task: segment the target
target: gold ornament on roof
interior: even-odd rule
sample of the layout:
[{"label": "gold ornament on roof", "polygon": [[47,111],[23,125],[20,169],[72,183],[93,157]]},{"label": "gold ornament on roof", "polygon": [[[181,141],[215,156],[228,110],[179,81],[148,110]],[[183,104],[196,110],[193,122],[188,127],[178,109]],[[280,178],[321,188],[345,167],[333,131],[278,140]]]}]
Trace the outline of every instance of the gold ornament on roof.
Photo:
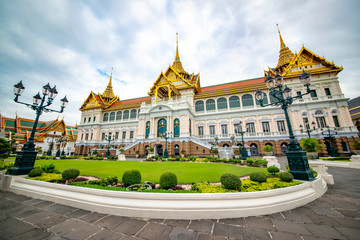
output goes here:
[{"label": "gold ornament on roof", "polygon": [[289,64],[292,59],[293,59],[294,55],[291,51],[285,44],[283,40],[279,29],[278,24],[276,24],[277,26],[280,39],[280,49],[278,63],[276,67],[276,71],[277,70],[280,68],[281,68],[287,64]]},{"label": "gold ornament on roof", "polygon": [[112,69],[110,79],[107,87],[104,92],[101,96],[103,97],[101,98],[107,99],[111,99],[115,97],[112,86],[112,75],[113,67]]}]

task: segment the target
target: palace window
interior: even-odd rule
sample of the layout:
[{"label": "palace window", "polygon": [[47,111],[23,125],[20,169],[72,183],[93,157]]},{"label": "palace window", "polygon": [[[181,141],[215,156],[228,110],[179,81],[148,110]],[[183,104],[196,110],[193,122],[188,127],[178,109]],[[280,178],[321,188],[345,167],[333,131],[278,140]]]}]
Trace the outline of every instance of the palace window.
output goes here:
[{"label": "palace window", "polygon": [[129,120],[129,110],[125,110],[123,114],[123,120]]},{"label": "palace window", "polygon": [[133,109],[131,110],[130,119],[136,119],[137,110],[136,109]]},{"label": "palace window", "polygon": [[87,132],[85,135],[85,140],[88,140],[89,134]]},{"label": "palace window", "polygon": [[349,148],[347,143],[345,142],[341,142],[341,144],[343,152],[349,152]]},{"label": "palace window", "polygon": [[221,125],[222,136],[223,135],[227,135],[228,133],[227,125]]},{"label": "palace window", "polygon": [[312,98],[316,98],[317,96],[316,90],[312,90],[311,89],[310,94]]},{"label": "palace window", "polygon": [[133,139],[134,131],[130,131],[130,139]]},{"label": "palace window", "polygon": [[240,100],[238,96],[231,96],[229,99],[229,104],[230,108],[239,108],[240,106]]},{"label": "palace window", "polygon": [[116,114],[116,120],[121,120],[122,118],[122,111],[118,111]]},{"label": "palace window", "polygon": [[195,110],[196,112],[200,112],[204,111],[204,102],[202,101],[197,101],[195,104]]},{"label": "palace window", "polygon": [[88,122],[91,122],[91,117],[89,117],[88,120]]},{"label": "palace window", "polygon": [[309,128],[310,124],[309,126],[309,121],[307,117],[306,117],[304,118],[303,119],[304,127],[307,128]]},{"label": "palace window", "polygon": [[177,117],[174,121],[174,137],[179,137],[180,133],[180,121]]},{"label": "palace window", "polygon": [[251,133],[255,133],[255,127],[254,123],[246,123],[246,132]]},{"label": "palace window", "polygon": [[263,133],[264,132],[270,132],[270,127],[269,122],[262,122]]},{"label": "palace window", "polygon": [[241,129],[240,128],[240,124],[234,124],[234,130],[235,134],[240,133]]},{"label": "palace window", "polygon": [[105,140],[105,133],[103,131],[102,136],[102,140]]},{"label": "palace window", "polygon": [[[264,98],[263,102],[264,104],[268,104],[267,94],[264,92]],[[255,97],[256,103],[256,105],[260,105],[260,103]]]},{"label": "palace window", "polygon": [[326,96],[331,96],[331,93],[330,88],[326,88],[324,89],[325,91]]},{"label": "palace window", "polygon": [[93,133],[91,133],[91,137],[90,140],[94,139],[93,138]]},{"label": "palace window", "polygon": [[119,132],[115,132],[115,140],[118,140],[119,134]]},{"label": "palace window", "polygon": [[203,136],[204,135],[204,131],[203,126],[198,126],[198,134],[199,136]]},{"label": "palace window", "polygon": [[215,135],[215,127],[216,126],[213,125],[209,126],[209,129],[210,137],[214,137]]},{"label": "palace window", "polygon": [[227,109],[227,99],[225,98],[219,98],[217,101],[217,108],[220,109]]},{"label": "palace window", "polygon": [[332,116],[333,118],[335,128],[336,127],[340,127],[339,120],[338,121],[338,116]]},{"label": "palace window", "polygon": [[215,100],[211,99],[210,99],[206,101],[206,110],[208,110],[206,111],[215,110]]},{"label": "palace window", "polygon": [[110,115],[110,121],[114,121],[115,119],[115,112],[111,112]]},{"label": "palace window", "polygon": [[278,129],[279,132],[285,132],[286,130],[284,121],[277,121]]},{"label": "palace window", "polygon": [[85,117],[83,122],[86,123],[86,117]]},{"label": "palace window", "polygon": [[109,115],[108,113],[105,113],[103,117],[103,122],[104,122],[108,121]]},{"label": "palace window", "polygon": [[326,123],[325,118],[323,117],[316,117],[316,120],[318,128],[325,128],[327,126]]},{"label": "palace window", "polygon": [[146,130],[145,137],[146,139],[149,138],[150,128],[150,121],[147,121],[146,124]]},{"label": "palace window", "polygon": [[163,137],[167,130],[167,121],[164,119],[160,119],[158,122],[158,128],[157,137]]},{"label": "palace window", "polygon": [[242,96],[242,106],[246,107],[247,106],[253,106],[254,104],[253,98],[252,95],[248,94],[246,94]]},{"label": "palace window", "polygon": [[276,98],[271,94],[269,94],[270,98],[270,103],[274,103],[278,102],[278,99]]},{"label": "palace window", "polygon": [[123,131],[122,134],[122,139],[126,139],[126,131]]},{"label": "palace window", "polygon": [[93,117],[93,122],[97,121],[96,120],[96,116]]}]

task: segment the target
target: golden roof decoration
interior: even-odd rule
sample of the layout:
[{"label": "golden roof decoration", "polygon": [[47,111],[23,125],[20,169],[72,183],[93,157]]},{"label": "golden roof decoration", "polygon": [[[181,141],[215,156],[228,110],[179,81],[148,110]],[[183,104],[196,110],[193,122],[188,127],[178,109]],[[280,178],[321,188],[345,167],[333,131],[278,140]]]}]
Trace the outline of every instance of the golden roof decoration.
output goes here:
[{"label": "golden roof decoration", "polygon": [[180,60],[178,46],[178,33],[176,33],[176,54],[175,59],[173,63],[172,68],[176,70],[179,74],[185,74],[189,75],[188,74],[184,69]]},{"label": "golden roof decoration", "polygon": [[278,70],[282,70],[282,66],[283,67],[287,64],[289,64],[292,59],[293,59],[294,55],[291,51],[285,44],[283,40],[279,29],[278,24],[277,25],[278,31],[280,39],[280,47],[278,63],[275,69]]},{"label": "golden roof decoration", "polygon": [[108,99],[113,99],[115,97],[112,86],[112,75],[113,67],[112,69],[110,79],[107,87],[104,92],[101,96],[103,97],[101,98]]}]

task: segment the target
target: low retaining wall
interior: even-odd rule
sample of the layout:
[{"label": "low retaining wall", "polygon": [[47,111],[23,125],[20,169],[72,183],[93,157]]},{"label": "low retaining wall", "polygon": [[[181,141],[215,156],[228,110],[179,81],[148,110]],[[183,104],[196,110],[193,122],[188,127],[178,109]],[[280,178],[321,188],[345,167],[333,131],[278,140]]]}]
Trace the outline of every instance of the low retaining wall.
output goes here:
[{"label": "low retaining wall", "polygon": [[308,182],[295,186],[279,189],[256,192],[222,193],[198,193],[148,193],[126,192],[111,191],[87,188],[30,180],[20,176],[5,176],[2,182],[2,189],[10,192],[44,200],[52,201],[58,203],[91,211],[115,215],[134,217],[178,219],[216,219],[241,217],[262,215],[275,213],[295,208],[306,204],[320,197],[326,192],[327,188],[326,182],[320,176],[312,182]]}]

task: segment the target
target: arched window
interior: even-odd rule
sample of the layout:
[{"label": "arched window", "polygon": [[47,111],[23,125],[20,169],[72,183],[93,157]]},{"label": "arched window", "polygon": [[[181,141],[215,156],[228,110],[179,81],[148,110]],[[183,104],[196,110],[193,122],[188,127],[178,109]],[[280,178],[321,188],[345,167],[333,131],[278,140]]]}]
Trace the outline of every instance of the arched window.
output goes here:
[{"label": "arched window", "polygon": [[198,112],[204,111],[204,102],[202,101],[197,101],[195,104],[195,111]]},{"label": "arched window", "polygon": [[269,96],[270,98],[270,103],[274,103],[278,102],[278,99],[274,97],[274,96],[270,94]]},{"label": "arched window", "polygon": [[220,109],[227,109],[227,99],[222,97],[223,98],[219,98],[217,101],[217,108]]},{"label": "arched window", "polygon": [[115,119],[115,112],[111,112],[110,115],[110,121],[114,121]]},{"label": "arched window", "polygon": [[147,121],[146,124],[146,129],[145,138],[149,138],[150,128],[150,121]]},{"label": "arched window", "polygon": [[158,122],[158,126],[157,137],[163,137],[167,130],[167,123],[166,119],[160,119]]},{"label": "arched window", "polygon": [[116,120],[121,120],[122,118],[122,111],[118,111],[116,114]]},{"label": "arched window", "polygon": [[[263,104],[268,104],[268,101],[267,94],[264,92]],[[260,103],[255,97],[256,103],[256,105],[260,105]]]},{"label": "arched window", "polygon": [[123,120],[128,120],[129,118],[129,110],[125,110],[123,114]]},{"label": "arched window", "polygon": [[254,104],[252,95],[248,94],[246,94],[242,96],[242,104],[244,107],[249,106],[253,106]]},{"label": "arched window", "polygon": [[180,133],[180,121],[177,117],[174,121],[174,137],[179,137]]},{"label": "arched window", "polygon": [[216,100],[210,99],[206,101],[206,109],[207,111],[211,110],[215,110],[215,101]]},{"label": "arched window", "polygon": [[231,96],[229,99],[229,104],[230,108],[236,108],[240,107],[240,100],[238,96]]},{"label": "arched window", "polygon": [[137,110],[136,109],[133,109],[131,110],[130,119],[136,119]]},{"label": "arched window", "polygon": [[108,121],[109,115],[110,114],[106,113],[103,115],[103,122]]}]

